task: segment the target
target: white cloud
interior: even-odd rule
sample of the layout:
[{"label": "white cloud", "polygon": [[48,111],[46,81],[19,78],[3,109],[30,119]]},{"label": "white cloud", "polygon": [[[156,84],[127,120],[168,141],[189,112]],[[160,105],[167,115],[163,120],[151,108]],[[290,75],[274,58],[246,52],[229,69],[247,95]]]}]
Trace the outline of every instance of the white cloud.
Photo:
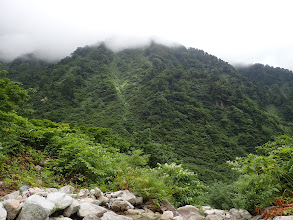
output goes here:
[{"label": "white cloud", "polygon": [[291,27],[291,23],[293,16],[291,12],[291,2],[287,0],[274,1],[270,0],[224,0],[220,1],[214,0],[136,0],[47,0],[1,0],[0,5],[0,56],[4,56],[10,59],[18,55],[36,50],[43,50],[59,58],[68,55],[77,47],[95,43],[103,40],[112,41],[113,45],[121,47],[139,45],[149,42],[150,36],[180,43],[188,47],[199,48],[230,62],[269,62],[269,64],[293,69],[292,59],[293,55],[292,45],[293,39]]}]

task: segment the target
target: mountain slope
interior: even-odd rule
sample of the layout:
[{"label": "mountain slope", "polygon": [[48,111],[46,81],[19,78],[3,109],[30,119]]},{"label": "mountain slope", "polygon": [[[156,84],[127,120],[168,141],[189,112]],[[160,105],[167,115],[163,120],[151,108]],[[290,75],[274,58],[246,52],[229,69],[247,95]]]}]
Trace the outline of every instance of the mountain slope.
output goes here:
[{"label": "mountain slope", "polygon": [[276,68],[266,65],[259,64],[255,64],[250,66],[245,67],[237,67],[237,70],[244,76],[248,78],[256,84],[258,88],[260,94],[264,94],[263,96],[251,97],[258,102],[261,107],[271,114],[284,120],[291,122],[293,122],[293,76],[293,72],[285,69],[280,68]]},{"label": "mountain slope", "polygon": [[70,56],[65,58],[56,64],[44,64],[39,61],[19,59],[11,63],[9,70],[11,79],[23,81],[25,87],[31,87],[36,89],[31,102],[36,111],[33,117],[49,119],[55,121],[69,122],[76,121],[80,124],[110,128],[134,141],[137,147],[142,149],[150,155],[150,165],[178,160],[182,161],[185,166],[200,174],[201,178],[206,180],[230,178],[232,174],[227,169],[225,162],[254,151],[254,147],[290,130],[276,118],[262,110],[256,102],[249,98],[257,86],[250,80],[239,73],[229,64],[200,50],[188,49],[184,47],[170,48],[152,43],[149,47],[138,49],[130,49],[115,53],[106,48],[103,44],[98,46],[79,48]]}]

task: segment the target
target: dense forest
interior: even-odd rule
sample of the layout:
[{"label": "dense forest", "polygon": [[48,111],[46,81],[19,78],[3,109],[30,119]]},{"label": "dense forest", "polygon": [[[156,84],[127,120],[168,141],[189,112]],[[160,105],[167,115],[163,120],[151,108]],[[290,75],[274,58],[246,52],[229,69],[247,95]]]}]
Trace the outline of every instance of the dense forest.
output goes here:
[{"label": "dense forest", "polygon": [[[44,182],[47,176],[62,183],[72,182],[76,184],[97,184],[107,189],[128,188],[148,198],[151,190],[160,199],[167,197],[178,205],[193,204],[203,201],[221,208],[236,206],[252,210],[256,204],[266,205],[269,198],[290,187],[292,155],[292,115],[293,108],[292,71],[257,64],[245,67],[235,67],[201,50],[182,47],[171,48],[153,43],[149,46],[137,49],[128,49],[115,53],[107,48],[104,44],[79,48],[69,56],[54,64],[40,60],[32,54],[22,56],[2,66],[8,73],[2,72],[0,96],[1,104],[1,126],[3,130],[1,134],[1,169],[7,171],[1,177],[8,176],[13,170],[13,163],[20,167],[23,162],[18,158],[26,158],[34,165],[39,164],[47,170],[41,174]],[[20,178],[7,178],[14,184]],[[35,185],[34,180],[26,179]],[[273,189],[264,189],[274,185]],[[205,196],[213,191],[212,196]],[[26,90],[20,88],[21,83]],[[284,144],[288,147],[282,150]]]}]

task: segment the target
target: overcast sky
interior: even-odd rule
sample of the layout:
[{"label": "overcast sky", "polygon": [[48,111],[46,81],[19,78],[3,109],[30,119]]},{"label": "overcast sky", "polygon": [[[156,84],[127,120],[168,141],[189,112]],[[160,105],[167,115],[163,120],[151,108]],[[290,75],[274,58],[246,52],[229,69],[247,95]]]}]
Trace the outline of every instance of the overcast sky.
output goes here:
[{"label": "overcast sky", "polygon": [[0,0],[0,58],[12,59],[22,54],[37,51],[44,56],[59,58],[65,57],[71,53],[78,47],[94,44],[101,41],[106,41],[113,47],[121,49],[128,47],[140,46],[146,44],[150,38],[169,44],[176,42],[187,47],[199,48],[224,60],[233,64],[238,63],[260,63],[287,68],[293,70],[293,0],[287,0],[157,0]]}]

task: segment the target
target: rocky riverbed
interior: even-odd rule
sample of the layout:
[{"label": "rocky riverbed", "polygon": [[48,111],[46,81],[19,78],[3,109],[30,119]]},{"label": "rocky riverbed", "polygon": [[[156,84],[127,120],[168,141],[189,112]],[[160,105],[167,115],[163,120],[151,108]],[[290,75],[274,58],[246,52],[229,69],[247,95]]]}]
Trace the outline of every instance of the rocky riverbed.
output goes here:
[{"label": "rocky riverbed", "polygon": [[0,220],[91,220],[130,220],[134,219],[143,220],[249,220],[253,218],[248,211],[235,209],[227,210],[223,210],[213,209],[209,206],[204,206],[199,208],[189,205],[175,209],[167,200],[163,201],[159,204],[155,205],[151,201],[144,202],[142,197],[137,197],[132,193],[127,190],[103,193],[99,188],[90,189],[82,189],[77,192],[73,187],[68,185],[59,189],[53,188],[41,188],[24,186],[20,187],[18,191],[13,192],[5,196],[0,199]]}]

